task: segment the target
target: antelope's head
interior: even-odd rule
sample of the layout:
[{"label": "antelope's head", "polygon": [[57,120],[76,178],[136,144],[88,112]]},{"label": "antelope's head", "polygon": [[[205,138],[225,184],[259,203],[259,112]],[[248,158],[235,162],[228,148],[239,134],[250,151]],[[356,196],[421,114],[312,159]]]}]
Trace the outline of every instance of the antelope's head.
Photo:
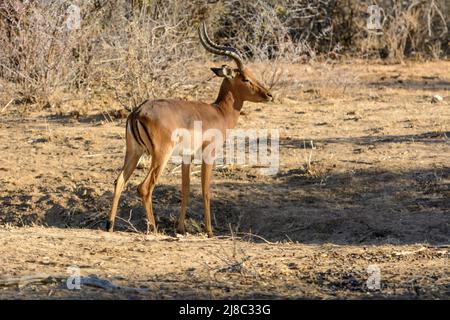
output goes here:
[{"label": "antelope's head", "polygon": [[208,36],[205,23],[203,21],[199,28],[199,36],[202,44],[206,50],[214,54],[230,57],[235,61],[237,68],[232,68],[226,65],[223,65],[219,68],[210,68],[218,77],[224,77],[224,82],[228,81],[234,93],[243,101],[259,102],[272,101],[273,97],[267,88],[259,81],[256,78],[250,70],[244,66],[243,60],[239,52],[235,48],[216,45]]}]

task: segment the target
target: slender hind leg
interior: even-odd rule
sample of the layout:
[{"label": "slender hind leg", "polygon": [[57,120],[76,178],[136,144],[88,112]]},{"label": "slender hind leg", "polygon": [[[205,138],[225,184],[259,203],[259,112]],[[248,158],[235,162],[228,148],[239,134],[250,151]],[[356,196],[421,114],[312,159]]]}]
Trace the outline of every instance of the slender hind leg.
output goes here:
[{"label": "slender hind leg", "polygon": [[142,152],[132,147],[127,147],[127,149],[123,168],[115,182],[115,187],[113,200],[111,209],[108,220],[106,226],[107,231],[112,232],[113,230],[115,218],[119,201],[120,196],[127,181],[135,169],[140,158],[142,154]]},{"label": "slender hind leg", "polygon": [[169,148],[164,150],[165,152],[154,153],[152,160],[151,166],[148,174],[145,179],[138,187],[138,191],[141,197],[146,211],[147,217],[147,232],[156,230],[156,225],[153,213],[152,202],[152,197],[153,191],[159,177],[163,171],[171,154]]},{"label": "slender hind leg", "polygon": [[188,203],[190,183],[190,163],[185,164],[184,162],[182,165],[182,182],[181,193],[182,191],[181,209],[177,227],[177,232],[181,234],[185,234],[185,217]]}]

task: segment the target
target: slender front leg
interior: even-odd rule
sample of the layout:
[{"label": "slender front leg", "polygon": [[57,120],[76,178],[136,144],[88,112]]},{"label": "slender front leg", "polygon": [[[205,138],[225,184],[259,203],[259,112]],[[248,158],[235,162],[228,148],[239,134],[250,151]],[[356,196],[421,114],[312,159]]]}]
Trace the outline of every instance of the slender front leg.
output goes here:
[{"label": "slender front leg", "polygon": [[211,222],[210,209],[210,184],[213,165],[211,164],[206,164],[204,161],[202,164],[201,177],[202,189],[204,209],[204,220],[205,230],[209,238],[213,237]]},{"label": "slender front leg", "polygon": [[190,181],[190,163],[187,164],[183,163],[182,166],[182,182],[181,191],[182,195],[181,204],[181,209],[177,227],[177,233],[184,234],[185,234],[185,217],[188,204],[189,195]]}]

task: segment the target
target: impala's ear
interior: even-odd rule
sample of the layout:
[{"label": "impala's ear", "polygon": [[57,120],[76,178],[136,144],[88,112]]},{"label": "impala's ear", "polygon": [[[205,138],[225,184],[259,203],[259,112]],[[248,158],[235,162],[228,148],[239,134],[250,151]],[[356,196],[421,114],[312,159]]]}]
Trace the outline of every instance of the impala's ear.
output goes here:
[{"label": "impala's ear", "polygon": [[211,68],[212,71],[219,77],[225,77],[229,79],[230,79],[234,78],[235,74],[234,70],[228,66],[224,65],[220,68]]}]

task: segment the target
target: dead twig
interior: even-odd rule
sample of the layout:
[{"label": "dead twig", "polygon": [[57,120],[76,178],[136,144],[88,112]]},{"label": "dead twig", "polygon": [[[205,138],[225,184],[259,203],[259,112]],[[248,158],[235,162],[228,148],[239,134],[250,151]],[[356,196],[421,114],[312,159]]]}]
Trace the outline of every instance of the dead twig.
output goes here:
[{"label": "dead twig", "polygon": [[102,154],[94,154],[84,155],[81,157],[85,158],[89,158],[94,157],[107,155],[104,153],[100,153]]},{"label": "dead twig", "polygon": [[129,216],[127,220],[123,218],[119,217],[117,217],[117,219],[125,223],[127,227],[128,228],[137,233],[144,233],[140,231],[131,223],[132,208],[129,212]]},{"label": "dead twig", "polygon": [[12,98],[2,109],[0,112],[1,113],[2,113],[6,110],[9,105],[15,101],[15,98]]},{"label": "dead twig", "polygon": [[265,242],[266,244],[275,245],[280,244],[277,242],[272,242],[266,239],[261,236],[255,234],[244,232],[239,232],[235,234],[237,234],[246,235],[251,237],[255,237]]}]

